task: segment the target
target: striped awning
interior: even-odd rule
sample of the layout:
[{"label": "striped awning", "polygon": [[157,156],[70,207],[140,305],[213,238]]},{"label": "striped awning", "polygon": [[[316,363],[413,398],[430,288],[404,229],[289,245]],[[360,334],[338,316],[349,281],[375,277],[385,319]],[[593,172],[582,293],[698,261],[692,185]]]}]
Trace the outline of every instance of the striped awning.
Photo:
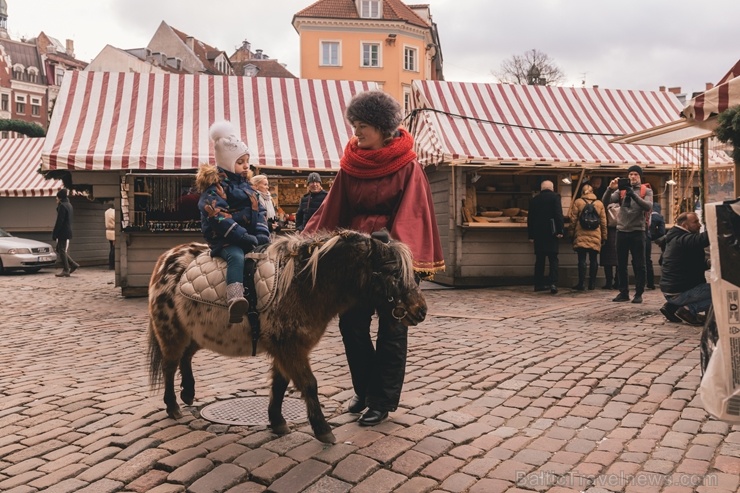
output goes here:
[{"label": "striped awning", "polygon": [[706,121],[711,117],[719,114],[731,107],[740,104],[740,76],[736,76],[693,98],[680,114],[690,120],[701,121]]},{"label": "striped awning", "polygon": [[193,170],[202,162],[213,162],[213,147],[207,131],[214,120],[231,120],[251,151],[250,163],[266,168],[300,170],[338,170],[340,157],[352,130],[344,118],[346,103],[358,92],[377,88],[377,84],[367,82],[195,75],[92,72],[71,72],[65,77],[56,103],[42,155],[44,169],[99,170]]},{"label": "striped awning", "polygon": [[527,165],[545,164],[566,166],[575,164],[585,167],[632,165],[673,165],[672,151],[661,147],[614,144],[608,141],[620,135],[671,122],[682,107],[674,94],[666,92],[573,88],[559,87],[429,81],[414,81],[412,85],[412,99],[415,110],[410,123],[420,160],[425,165],[438,163],[461,164],[492,164],[506,162]]},{"label": "striped awning", "polygon": [[46,197],[53,196],[64,187],[60,180],[52,179],[47,180],[39,171],[41,164],[41,153],[45,138],[13,138],[11,139],[0,139],[0,197]]}]

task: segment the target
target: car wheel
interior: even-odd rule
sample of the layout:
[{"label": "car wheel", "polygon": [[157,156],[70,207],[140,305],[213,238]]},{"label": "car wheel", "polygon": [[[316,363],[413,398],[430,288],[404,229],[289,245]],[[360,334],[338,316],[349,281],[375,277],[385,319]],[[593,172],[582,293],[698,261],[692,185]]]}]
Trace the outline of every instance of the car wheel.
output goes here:
[{"label": "car wheel", "polygon": [[0,258],[0,274],[4,274],[5,272],[4,268],[3,267],[2,261]]},{"label": "car wheel", "polygon": [[37,273],[42,269],[39,267],[35,267],[37,268],[28,268],[22,270],[27,273]]}]

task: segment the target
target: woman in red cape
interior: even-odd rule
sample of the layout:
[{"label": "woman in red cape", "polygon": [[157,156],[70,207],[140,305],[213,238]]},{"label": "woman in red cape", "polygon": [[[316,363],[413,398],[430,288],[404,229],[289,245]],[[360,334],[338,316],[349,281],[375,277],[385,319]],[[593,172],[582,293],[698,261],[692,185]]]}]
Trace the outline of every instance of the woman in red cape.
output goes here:
[{"label": "woman in red cape", "polygon": [[[337,176],[325,200],[304,229],[304,233],[343,228],[370,233],[386,228],[392,237],[408,245],[412,252],[414,269],[421,278],[444,269],[444,260],[435,218],[431,192],[427,178],[413,151],[413,139],[407,130],[398,127],[403,117],[400,106],[390,95],[380,91],[368,91],[356,95],[349,103],[345,116],[354,129],[354,135],[346,145]],[[397,409],[404,379],[408,341],[407,327],[387,314],[379,312],[378,334],[374,347],[370,334],[371,319],[376,310],[374,305],[359,304],[340,316],[339,323],[356,396],[348,404],[348,411],[355,414],[365,411],[359,419],[360,425],[371,426],[386,420],[389,412]]]}]

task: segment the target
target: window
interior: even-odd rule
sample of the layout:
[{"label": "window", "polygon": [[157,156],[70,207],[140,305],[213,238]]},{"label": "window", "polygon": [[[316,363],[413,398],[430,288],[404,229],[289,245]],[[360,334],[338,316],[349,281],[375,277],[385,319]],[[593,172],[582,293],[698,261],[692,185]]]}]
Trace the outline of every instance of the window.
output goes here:
[{"label": "window", "polygon": [[337,41],[321,41],[321,66],[340,66],[340,43]]},{"label": "window", "polygon": [[32,83],[37,83],[38,81],[38,71],[34,68],[30,67],[28,71],[28,81]]},{"label": "window", "polygon": [[56,85],[61,86],[62,84],[65,72],[63,68],[57,68],[56,71],[55,75],[55,79]]},{"label": "window", "polygon": [[411,110],[411,90],[410,86],[404,85],[403,86],[404,111],[404,115],[408,115]]},{"label": "window", "polygon": [[376,43],[362,43],[362,52],[361,67],[380,67],[380,45]]},{"label": "window", "polygon": [[34,116],[40,116],[40,110],[41,100],[38,98],[31,98],[31,114]]},{"label": "window", "polygon": [[0,110],[5,111],[9,111],[9,95],[7,94],[2,94],[0,98]]},{"label": "window", "polygon": [[21,114],[25,114],[26,99],[26,95],[16,95],[15,102],[16,100],[16,113]]},{"label": "window", "polygon": [[410,71],[418,71],[418,49],[411,47],[404,47],[404,69]]},{"label": "window", "polygon": [[360,18],[381,18],[380,0],[361,0],[361,7]]}]

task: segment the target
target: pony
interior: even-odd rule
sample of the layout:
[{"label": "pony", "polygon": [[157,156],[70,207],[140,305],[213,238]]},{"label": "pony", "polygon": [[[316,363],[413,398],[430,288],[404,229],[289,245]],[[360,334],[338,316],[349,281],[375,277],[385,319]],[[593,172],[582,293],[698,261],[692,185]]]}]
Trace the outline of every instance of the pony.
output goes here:
[{"label": "pony", "polygon": [[[278,238],[265,250],[269,257],[277,258],[280,266],[274,301],[259,314],[260,326],[257,353],[267,353],[271,359],[271,385],[268,408],[269,426],[276,434],[283,435],[290,431],[282,414],[282,404],[288,385],[291,380],[306,403],[308,419],[316,438],[325,443],[335,443],[335,438],[323,414],[318,398],[317,381],[310,367],[309,354],[319,341],[333,318],[361,300],[372,300],[378,309],[412,327],[425,319],[427,306],[413,272],[411,252],[406,245],[377,234],[370,235],[348,230],[340,230],[332,233],[321,232],[310,236],[286,235]],[[240,357],[252,355],[252,337],[248,319],[236,324],[229,324],[228,308],[195,301],[183,295],[179,288],[179,280],[190,263],[209,249],[205,243],[188,243],[171,248],[157,259],[149,285],[149,315],[148,336],[149,376],[152,390],[164,385],[164,401],[168,416],[174,419],[182,417],[175,393],[174,378],[179,367],[181,375],[181,401],[191,406],[195,397],[195,383],[191,363],[194,354],[202,348],[227,356]]]}]

